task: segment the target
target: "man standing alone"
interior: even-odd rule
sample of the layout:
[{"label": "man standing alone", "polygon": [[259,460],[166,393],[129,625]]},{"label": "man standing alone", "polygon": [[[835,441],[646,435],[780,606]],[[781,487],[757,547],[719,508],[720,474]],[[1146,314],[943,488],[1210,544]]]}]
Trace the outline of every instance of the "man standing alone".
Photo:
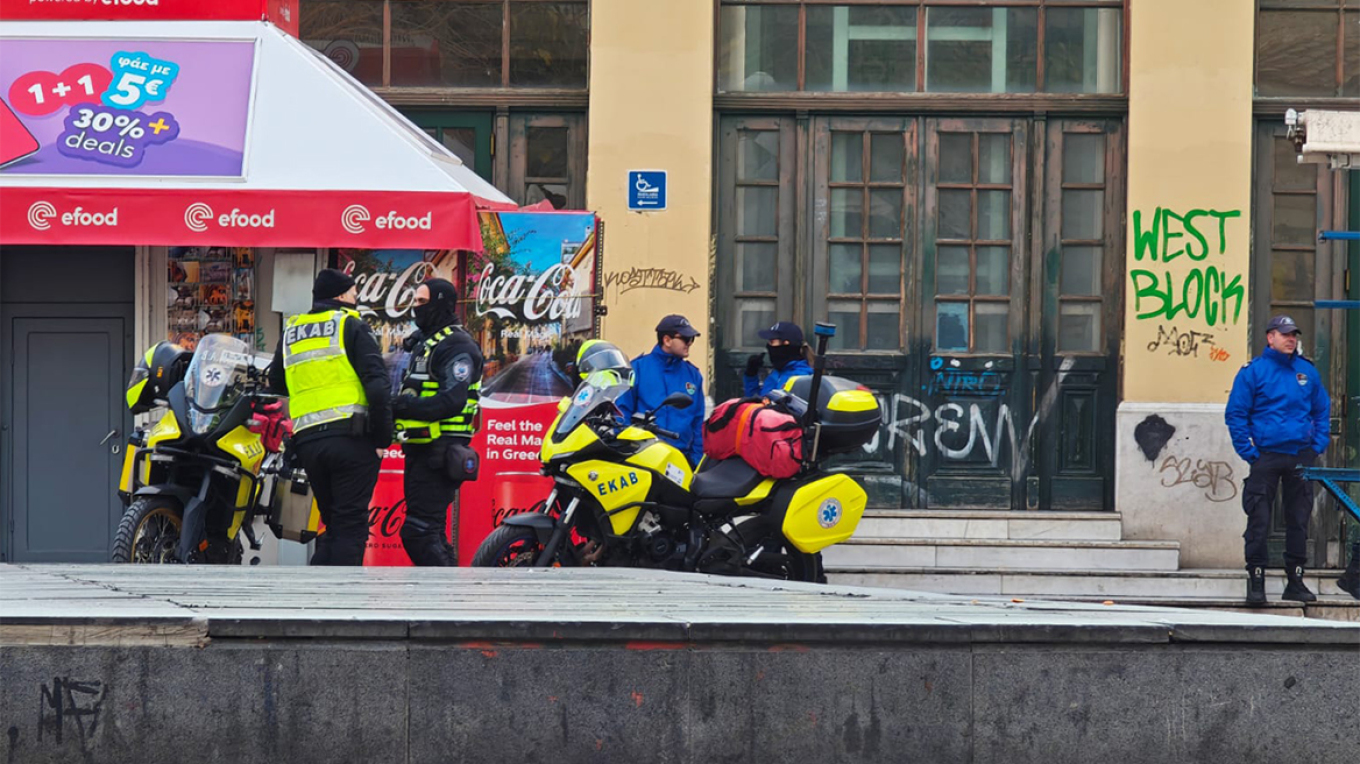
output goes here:
[{"label": "man standing alone", "polygon": [[1313,503],[1312,485],[1297,472],[1300,466],[1311,466],[1328,446],[1330,430],[1330,400],[1315,366],[1298,352],[1300,330],[1289,316],[1277,316],[1267,324],[1267,346],[1260,356],[1242,367],[1235,379],[1224,416],[1237,454],[1252,466],[1243,487],[1243,507],[1246,514],[1245,556],[1248,575],[1247,604],[1265,603],[1264,569],[1267,564],[1267,532],[1277,486],[1283,483],[1283,507],[1286,525],[1285,563],[1288,582],[1282,599],[1304,602],[1317,600],[1303,582],[1307,538]]}]

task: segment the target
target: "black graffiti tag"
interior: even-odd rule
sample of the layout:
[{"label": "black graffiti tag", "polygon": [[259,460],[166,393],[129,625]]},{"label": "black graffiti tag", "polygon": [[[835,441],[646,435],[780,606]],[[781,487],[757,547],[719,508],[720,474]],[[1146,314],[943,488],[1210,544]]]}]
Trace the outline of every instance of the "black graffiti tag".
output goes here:
[{"label": "black graffiti tag", "polygon": [[102,705],[110,688],[99,681],[75,680],[68,677],[54,677],[50,688],[46,685],[40,685],[40,707],[38,729],[38,740],[42,741],[45,729],[53,736],[58,744],[62,743],[67,722],[74,723],[83,745],[92,738],[96,730]]},{"label": "black graffiti tag", "polygon": [[1210,333],[1191,331],[1180,332],[1177,326],[1160,326],[1157,338],[1147,344],[1148,351],[1153,353],[1163,349],[1167,355],[1186,357],[1197,357],[1201,347],[1214,347],[1214,335]]},{"label": "black graffiti tag", "polygon": [[635,267],[624,271],[609,272],[604,274],[604,283],[605,287],[618,286],[620,295],[636,289],[654,289],[677,292],[688,294],[698,289],[701,285],[692,277],[674,270],[659,268],[641,268]]},{"label": "black graffiti tag", "polygon": [[1205,490],[1204,497],[1213,502],[1220,503],[1230,501],[1238,495],[1238,487],[1233,479],[1234,473],[1232,466],[1224,461],[1195,460],[1193,465],[1190,457],[1167,456],[1158,472],[1162,476],[1161,485],[1168,488],[1188,483]]}]

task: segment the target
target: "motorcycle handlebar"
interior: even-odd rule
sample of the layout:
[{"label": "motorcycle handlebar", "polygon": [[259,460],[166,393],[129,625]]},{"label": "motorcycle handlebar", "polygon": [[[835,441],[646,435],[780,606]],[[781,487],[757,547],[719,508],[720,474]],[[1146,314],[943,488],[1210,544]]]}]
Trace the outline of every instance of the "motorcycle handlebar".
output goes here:
[{"label": "motorcycle handlebar", "polygon": [[673,439],[679,439],[679,434],[659,427],[650,427],[651,431],[660,436]]}]

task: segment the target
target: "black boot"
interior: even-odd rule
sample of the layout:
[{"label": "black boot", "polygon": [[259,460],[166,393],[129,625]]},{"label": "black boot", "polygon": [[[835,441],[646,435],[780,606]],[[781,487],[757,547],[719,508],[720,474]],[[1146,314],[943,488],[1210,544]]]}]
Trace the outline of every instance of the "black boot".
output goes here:
[{"label": "black boot", "polygon": [[1360,600],[1360,549],[1353,548],[1351,558],[1348,566],[1337,582],[1338,587],[1351,595],[1354,599]]},{"label": "black boot", "polygon": [[1247,584],[1247,594],[1246,601],[1248,605],[1262,605],[1266,603],[1265,584],[1264,570],[1260,567],[1248,567],[1249,576]]},{"label": "black boot", "polygon": [[1316,596],[1308,589],[1303,581],[1304,569],[1300,566],[1293,566],[1286,571],[1288,581],[1281,599],[1307,603],[1316,601]]}]

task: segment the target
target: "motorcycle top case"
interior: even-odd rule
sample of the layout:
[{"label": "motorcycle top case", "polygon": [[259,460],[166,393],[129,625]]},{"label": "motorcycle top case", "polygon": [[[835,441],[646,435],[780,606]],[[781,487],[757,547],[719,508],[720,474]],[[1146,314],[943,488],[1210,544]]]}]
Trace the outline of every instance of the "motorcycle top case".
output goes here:
[{"label": "motorcycle top case", "polygon": [[785,538],[803,553],[812,554],[848,539],[854,534],[867,504],[867,494],[855,480],[844,474],[816,475],[779,486],[774,495],[771,509],[773,516],[781,518],[781,529]]},{"label": "motorcycle top case", "polygon": [[[821,428],[819,448],[821,455],[851,452],[870,442],[881,427],[882,415],[877,399],[869,389],[849,379],[833,376],[823,376],[819,394],[818,411]],[[784,390],[805,401],[810,397],[812,376],[797,376],[786,382]]]}]

